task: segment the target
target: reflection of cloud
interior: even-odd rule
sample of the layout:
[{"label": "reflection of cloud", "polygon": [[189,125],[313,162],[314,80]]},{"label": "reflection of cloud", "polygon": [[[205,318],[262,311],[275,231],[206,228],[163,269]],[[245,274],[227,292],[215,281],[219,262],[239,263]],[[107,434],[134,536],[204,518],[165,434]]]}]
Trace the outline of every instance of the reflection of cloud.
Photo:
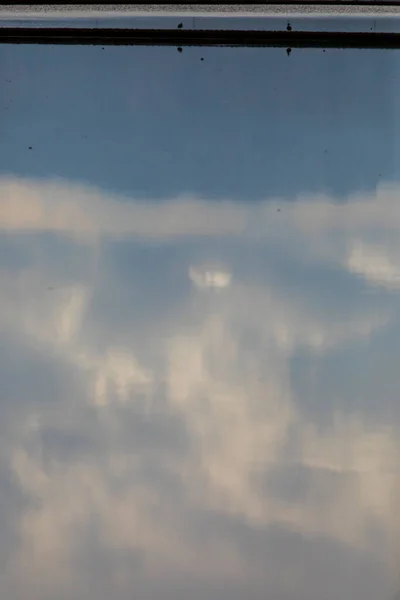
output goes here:
[{"label": "reflection of cloud", "polygon": [[[337,589],[325,590],[322,576],[312,594],[305,574],[296,570],[299,558],[289,559],[292,536],[302,539],[302,549],[328,541],[349,554],[349,568],[368,558],[388,577],[397,572],[399,483],[397,461],[399,450],[398,422],[369,423],[363,406],[338,409],[324,428],[304,413],[300,391],[293,389],[291,360],[312,354],[317,369],[330,349],[338,355],[356,340],[367,340],[389,323],[396,323],[396,306],[378,307],[361,291],[354,312],[346,295],[354,290],[334,291],[343,300],[335,314],[324,306],[317,311],[319,297],[312,277],[305,277],[298,288],[290,287],[292,273],[318,263],[320,270],[334,268],[372,280],[389,281],[398,267],[389,268],[381,257],[390,256],[390,265],[396,265],[396,244],[390,235],[397,210],[390,190],[379,198],[391,214],[387,224],[375,199],[355,199],[347,205],[334,206],[325,199],[305,200],[277,212],[274,203],[257,206],[180,199],[155,205],[110,197],[88,188],[2,180],[1,189],[0,227],[14,231],[52,231],[92,242],[94,236],[171,239],[180,237],[184,256],[186,236],[228,236],[235,245],[252,238],[255,250],[244,267],[234,262],[240,252],[229,254],[230,269],[205,262],[201,249],[183,265],[182,280],[189,275],[195,286],[229,286],[229,293],[167,296],[151,307],[126,292],[131,286],[149,293],[143,273],[112,279],[108,261],[88,262],[75,281],[73,268],[63,274],[65,256],[75,245],[71,239],[57,260],[59,284],[51,293],[43,291],[48,259],[32,254],[31,267],[5,269],[2,276],[1,327],[12,338],[75,372],[80,396],[72,399],[68,388],[52,403],[53,410],[40,410],[23,397],[21,416],[8,453],[17,482],[32,502],[25,508],[18,523],[21,544],[13,562],[16,570],[23,568],[27,587],[22,580],[19,598],[33,585],[37,598],[83,597],[91,586],[91,576],[76,561],[81,552],[124,552],[134,561],[97,577],[105,583],[90,597],[102,599],[121,589],[120,599],[131,598],[133,581],[142,581],[141,599],[153,579],[196,578],[222,583],[228,579],[251,590],[276,590],[276,596],[291,598],[302,588],[301,598],[337,598]],[[76,432],[89,440],[87,453],[71,453],[63,461],[45,453],[44,440],[46,430]],[[288,571],[287,584],[263,557],[277,547],[272,532],[283,531],[283,571]],[[275,483],[297,472],[305,481],[303,492],[295,498]],[[261,559],[245,560],[252,548],[243,543],[243,529],[262,538]],[[283,247],[295,269],[275,276],[271,264],[281,258]],[[260,268],[255,257],[265,240],[270,246]],[[173,430],[159,447],[156,438],[167,422]],[[137,432],[151,422],[154,426],[154,440]],[[184,431],[186,450],[177,452],[173,443]],[[344,594],[362,600],[349,582]],[[99,314],[96,302],[100,296],[107,310]],[[380,261],[372,260],[375,247],[381,248]],[[375,221],[380,223],[381,238],[376,242]],[[312,554],[302,558],[312,570]],[[324,568],[333,569],[328,551]],[[115,316],[122,310],[125,318],[122,325]],[[217,514],[223,524],[213,532]],[[112,250],[104,242],[103,255]],[[171,312],[167,302],[178,304]],[[166,243],[158,257],[168,252]]]},{"label": "reflection of cloud", "polygon": [[167,204],[153,204],[147,201],[128,202],[126,197],[118,196],[112,197],[94,188],[87,186],[72,185],[62,181],[46,182],[29,181],[25,182],[11,178],[1,178],[0,183],[0,229],[10,230],[51,232],[68,235],[86,240],[94,236],[124,237],[133,236],[144,238],[165,239],[186,236],[209,235],[232,235],[239,234],[245,224],[246,213],[239,206],[232,213],[232,204],[227,202],[218,205],[189,198],[176,199]]},{"label": "reflection of cloud", "polygon": [[[49,231],[85,238],[92,235],[103,235],[113,237],[136,236],[140,238],[155,238],[166,239],[187,236],[241,236],[274,239],[291,239],[292,234],[304,243],[306,238],[317,242],[326,249],[335,241],[338,250],[343,239],[349,243],[349,237],[361,230],[367,234],[385,229],[387,234],[396,233],[400,217],[397,188],[389,185],[380,187],[373,196],[350,196],[347,203],[336,204],[327,196],[299,197],[296,203],[267,200],[257,204],[222,201],[200,200],[189,196],[158,202],[130,198],[123,196],[108,194],[95,187],[81,184],[72,184],[63,180],[41,181],[2,176],[0,180],[0,229],[16,231]],[[277,206],[285,208],[277,213]]]},{"label": "reflection of cloud", "polygon": [[143,390],[147,392],[151,391],[151,386],[152,378],[151,374],[138,364],[137,360],[132,355],[129,349],[114,348],[108,352],[105,357],[97,357],[93,356],[93,352],[84,352],[76,356],[78,365],[92,372],[94,377],[94,395],[95,403],[100,406],[105,406],[112,395],[112,390],[115,390],[118,399],[126,403],[131,392]]},{"label": "reflection of cloud", "polygon": [[370,247],[362,243],[359,243],[354,245],[348,258],[348,267],[350,271],[365,277],[365,279],[373,284],[382,285],[386,287],[395,289],[400,287],[400,265],[393,264],[385,253],[385,247],[376,248]]},{"label": "reflection of cloud", "polygon": [[224,288],[230,285],[231,279],[231,275],[228,271],[211,267],[213,266],[198,267],[196,268],[191,266],[189,270],[189,277],[196,287],[201,288]]},{"label": "reflection of cloud", "polygon": [[[241,515],[257,524],[283,523],[307,535],[324,534],[356,547],[365,548],[365,523],[375,515],[387,523],[394,515],[392,491],[397,479],[397,457],[400,450],[395,431],[390,425],[370,431],[356,416],[350,422],[346,415],[340,413],[329,432],[322,432],[305,421],[294,402],[289,388],[286,361],[278,358],[273,348],[268,351],[263,347],[264,365],[252,363],[247,370],[241,366],[244,355],[240,350],[230,338],[231,329],[228,324],[210,322],[194,337],[173,340],[170,373],[170,388],[171,402],[178,405],[186,416],[192,437],[197,440],[206,481],[199,480],[193,495],[211,503],[210,507]],[[330,497],[324,497],[323,504],[314,505],[314,499],[310,497],[307,503],[287,505],[281,499],[263,495],[253,481],[254,471],[279,468],[283,460],[285,446],[290,442],[290,436],[294,430],[299,437],[294,459],[311,469],[317,482],[320,471],[349,476],[334,486]]]}]

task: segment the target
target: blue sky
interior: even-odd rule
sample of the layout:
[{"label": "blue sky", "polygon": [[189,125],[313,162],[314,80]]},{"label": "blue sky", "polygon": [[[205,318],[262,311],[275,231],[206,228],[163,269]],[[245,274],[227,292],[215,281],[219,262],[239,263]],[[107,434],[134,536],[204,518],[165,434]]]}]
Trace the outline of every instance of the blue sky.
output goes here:
[{"label": "blue sky", "polygon": [[398,117],[396,52],[302,51],[235,49],[109,48],[0,46],[0,328],[0,593],[11,600],[132,599],[132,589],[140,600],[244,600],[339,600],[390,600],[398,586],[400,416],[398,406],[398,362],[400,266],[400,208],[396,164]]},{"label": "blue sky", "polygon": [[0,148],[0,168],[2,173],[41,177],[57,176],[154,199],[192,193],[202,197],[256,200],[277,196],[291,198],[300,193],[327,192],[339,199],[355,191],[373,190],[380,181],[397,179],[398,173],[395,158],[395,78],[396,53],[381,51],[331,50],[294,50],[288,58],[284,49],[185,48],[181,54],[174,48],[129,47],[125,48],[12,46],[0,47],[0,76],[2,85],[0,133],[4,142]]}]

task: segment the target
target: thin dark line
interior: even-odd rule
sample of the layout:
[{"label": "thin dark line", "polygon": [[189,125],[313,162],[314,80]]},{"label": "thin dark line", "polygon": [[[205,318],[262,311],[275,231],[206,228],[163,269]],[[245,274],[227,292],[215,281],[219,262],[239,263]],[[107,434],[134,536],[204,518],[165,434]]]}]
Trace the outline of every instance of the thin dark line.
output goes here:
[{"label": "thin dark line", "polygon": [[184,46],[241,46],[306,48],[307,47],[334,48],[400,48],[400,33],[351,32],[291,31],[270,31],[210,30],[133,29],[65,28],[40,28],[0,27],[0,43],[29,44],[94,45],[137,45]]},{"label": "thin dark line", "polygon": [[[307,6],[311,5],[340,6],[377,6],[400,6],[400,0],[267,0],[251,0],[250,4],[270,6],[279,5],[302,5]],[[3,6],[17,6],[21,5],[26,6],[50,6],[54,7],[54,0],[48,0],[35,2],[31,2],[24,0],[10,0],[4,4],[0,4],[0,8]],[[89,0],[64,0],[60,5],[77,5],[75,4],[90,6],[94,7],[98,5],[111,5],[113,0],[98,0],[96,3]],[[232,1],[220,2],[213,0],[199,0],[194,2],[182,3],[186,6],[194,6],[205,5],[222,6],[235,4],[235,0]],[[118,5],[146,5],[151,4],[146,0],[119,0]],[[166,5],[170,6],[171,2],[167,0],[155,3],[160,6]]]},{"label": "thin dark line", "polygon": [[[273,6],[277,5],[284,6],[289,5],[310,6],[317,5],[329,8],[333,6],[339,6],[343,7],[348,6],[363,6],[372,7],[376,6],[383,7],[387,6],[390,7],[400,7],[400,0],[297,0],[271,0],[267,2],[263,2],[262,0],[256,0],[250,4],[258,5],[257,4],[269,6]],[[214,2],[210,2],[210,4],[215,4]],[[202,5],[202,2],[198,3]]]}]

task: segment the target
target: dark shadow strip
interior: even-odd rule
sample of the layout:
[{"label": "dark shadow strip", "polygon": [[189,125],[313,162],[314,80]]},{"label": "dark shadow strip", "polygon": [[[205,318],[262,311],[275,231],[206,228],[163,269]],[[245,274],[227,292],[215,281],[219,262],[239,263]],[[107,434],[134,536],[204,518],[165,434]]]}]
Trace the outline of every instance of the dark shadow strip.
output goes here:
[{"label": "dark shadow strip", "polygon": [[[266,7],[277,5],[301,5],[305,6],[309,5],[334,6],[380,6],[400,6],[400,0],[267,0],[251,0],[250,5],[262,5]],[[21,0],[8,0],[3,6],[30,6],[51,7],[53,10],[57,8],[53,0],[35,1]],[[86,6],[94,8],[100,5],[112,5],[112,0],[97,0],[97,3],[92,0],[80,0],[79,3],[75,0],[64,0],[59,4],[68,6],[79,4],[80,7]],[[199,6],[206,5],[216,7],[230,5],[230,1],[222,2],[219,0],[198,0],[194,2],[184,3],[185,8],[185,12],[191,5],[195,11]],[[119,0],[118,5],[150,6],[154,8],[154,4],[150,4],[145,0],[138,0],[134,3],[130,0]],[[156,3],[159,7],[165,6],[170,9],[172,5],[168,0]],[[245,3],[240,6],[245,8]]]},{"label": "dark shadow strip", "polygon": [[1,27],[0,32],[0,43],[27,44],[100,45],[131,45],[188,46],[275,47],[308,48],[314,47],[321,48],[400,48],[400,33],[349,32],[270,31],[210,30],[131,29],[41,28]]}]

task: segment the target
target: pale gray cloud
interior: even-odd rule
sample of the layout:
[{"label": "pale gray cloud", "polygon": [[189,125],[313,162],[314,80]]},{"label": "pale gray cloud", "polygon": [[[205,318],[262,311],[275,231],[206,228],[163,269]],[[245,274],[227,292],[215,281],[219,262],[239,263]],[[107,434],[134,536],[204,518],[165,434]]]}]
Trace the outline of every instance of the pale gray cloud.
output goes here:
[{"label": "pale gray cloud", "polygon": [[[329,408],[331,419],[324,427],[306,413],[292,379],[291,360],[300,355],[312,356],[317,368],[328,354],[342,355],[355,342],[367,346],[399,323],[397,303],[364,293],[371,280],[370,261],[358,257],[371,255],[373,247],[394,266],[373,270],[373,283],[390,280],[397,268],[396,220],[400,219],[393,189],[379,191],[377,197],[351,198],[347,204],[335,205],[326,198],[304,199],[289,206],[278,200],[259,205],[209,202],[183,198],[152,206],[138,200],[113,197],[83,186],[6,179],[0,182],[0,228],[14,234],[13,243],[33,248],[23,267],[4,264],[0,274],[0,327],[17,356],[33,355],[43,361],[35,376],[47,380],[56,373],[62,383],[51,398],[35,398],[36,381],[14,404],[2,456],[14,479],[4,489],[16,490],[24,501],[18,509],[5,508],[13,538],[7,568],[0,571],[11,599],[80,597],[129,599],[134,589],[140,598],[224,597],[262,597],[336,600],[339,591],[358,600],[374,600],[392,586],[398,571],[399,425],[397,420],[370,424],[365,405]],[[333,268],[352,285],[335,290],[341,301],[336,311],[320,306],[315,280],[305,275],[317,265],[320,275]],[[163,288],[175,281],[174,294],[152,300],[148,280],[162,277],[163,259],[175,245],[186,259],[178,263],[178,274],[169,266]],[[113,242],[123,240],[144,258],[142,272],[132,271],[128,260],[117,277],[112,270]],[[50,232],[65,244],[50,255],[39,251],[41,234]],[[228,239],[229,245],[210,259],[209,238]],[[288,268],[276,276],[274,265],[285,249]],[[157,262],[145,262],[150,241],[158,244]],[[353,578],[335,564],[340,556],[355,574]],[[301,286],[292,288],[291,276],[297,270],[302,273]],[[290,485],[295,472],[301,491],[296,495]],[[240,249],[251,242],[252,252],[241,258]],[[86,247],[83,261],[75,259],[82,244]],[[4,372],[2,394],[7,396],[7,378]],[[145,290],[142,296],[132,294],[130,289]],[[99,296],[108,311],[99,311]]]}]

